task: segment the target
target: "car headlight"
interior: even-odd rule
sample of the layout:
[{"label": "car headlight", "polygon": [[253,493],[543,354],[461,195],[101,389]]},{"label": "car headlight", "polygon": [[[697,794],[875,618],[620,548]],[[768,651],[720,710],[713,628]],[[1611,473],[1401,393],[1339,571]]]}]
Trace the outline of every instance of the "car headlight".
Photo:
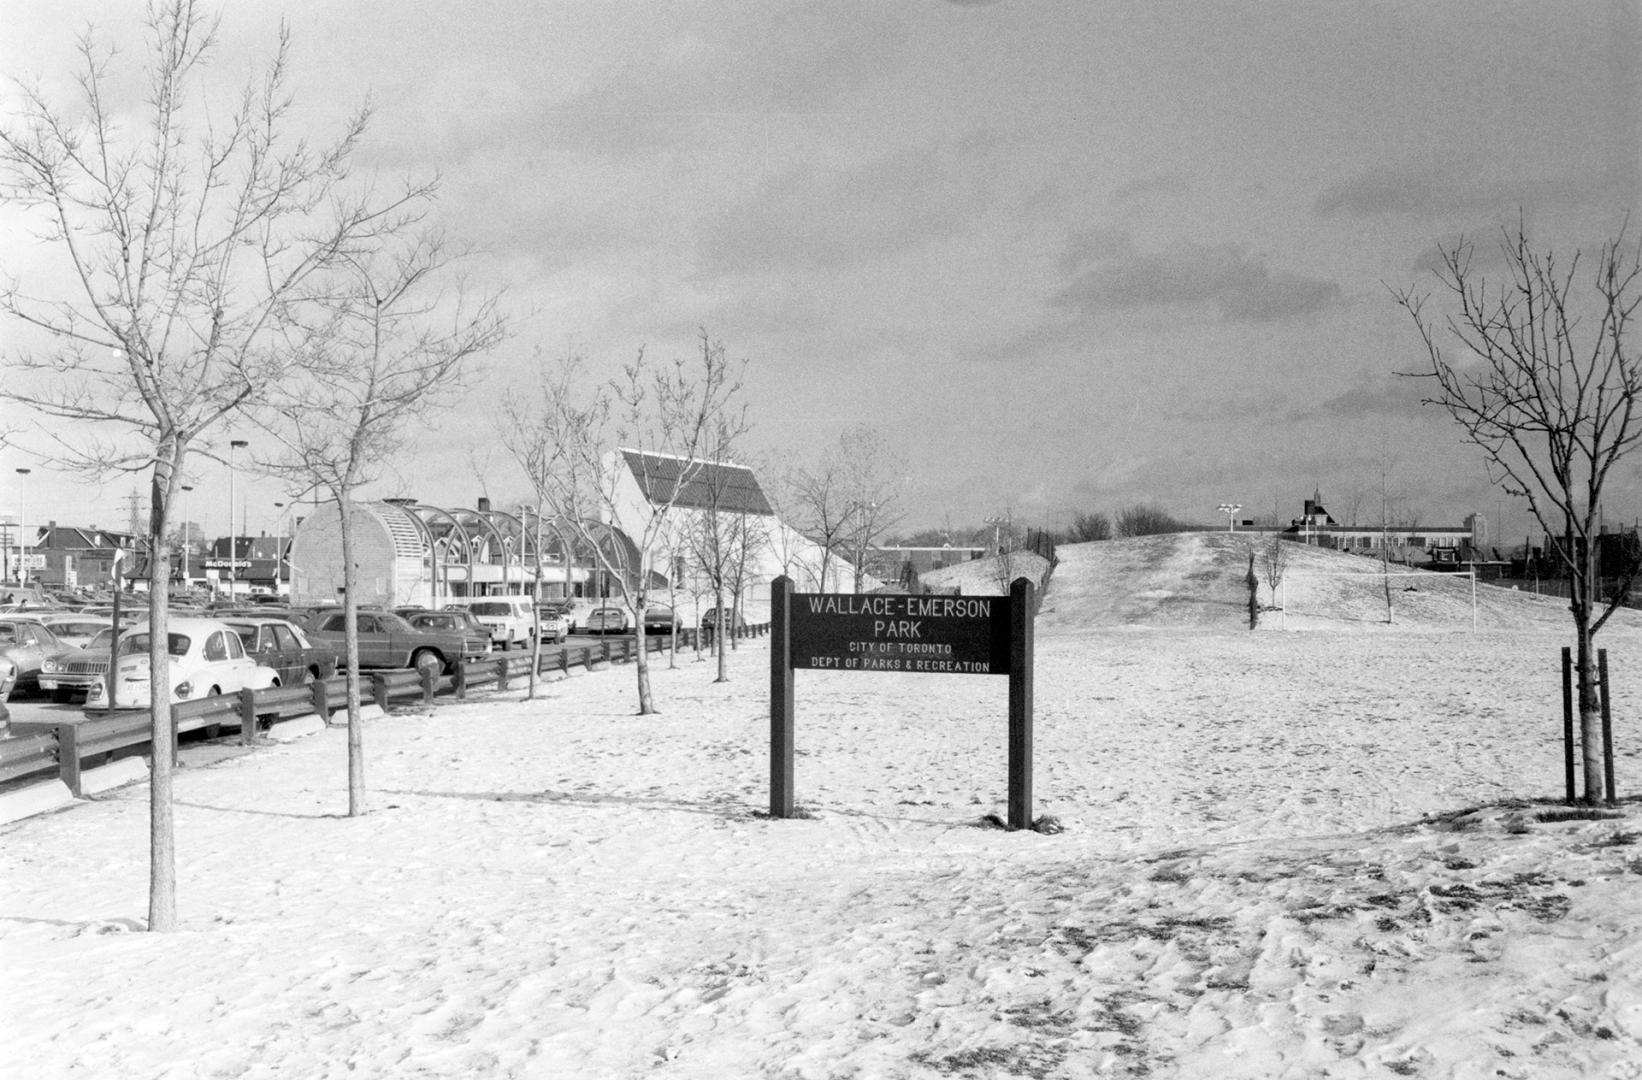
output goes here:
[{"label": "car headlight", "polygon": [[185,699],[190,697],[192,692],[192,684],[190,680],[186,680],[176,685],[174,692],[175,696]]},{"label": "car headlight", "polygon": [[42,665],[42,671],[46,673],[55,673],[62,670],[60,663],[56,658],[46,658]]}]

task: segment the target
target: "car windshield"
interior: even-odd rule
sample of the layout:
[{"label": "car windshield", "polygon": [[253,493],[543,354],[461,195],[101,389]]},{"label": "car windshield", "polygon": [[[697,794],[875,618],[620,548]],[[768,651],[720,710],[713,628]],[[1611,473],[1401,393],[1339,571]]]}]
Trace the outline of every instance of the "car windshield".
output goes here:
[{"label": "car windshield", "polygon": [[[122,656],[147,653],[150,646],[151,635],[146,632],[130,633],[119,642],[118,654]],[[173,656],[184,656],[188,653],[191,641],[188,636],[178,633],[169,633],[168,638],[168,653]]]},{"label": "car windshield", "polygon": [[474,603],[469,606],[469,610],[478,616],[503,617],[511,615],[510,606],[504,603],[488,602],[490,603]]},{"label": "car windshield", "polygon": [[94,649],[105,650],[109,648],[115,635],[112,626],[98,632],[85,647],[89,650]]},{"label": "car windshield", "polygon": [[90,636],[102,628],[103,624],[95,622],[58,622],[51,624],[51,628],[57,635],[80,636]]}]

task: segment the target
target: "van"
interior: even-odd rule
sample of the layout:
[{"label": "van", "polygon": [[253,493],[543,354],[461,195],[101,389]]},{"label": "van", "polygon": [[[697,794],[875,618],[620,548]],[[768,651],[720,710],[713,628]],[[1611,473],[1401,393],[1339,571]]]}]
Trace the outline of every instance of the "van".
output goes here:
[{"label": "van", "polygon": [[468,600],[462,605],[490,629],[493,646],[503,650],[511,649],[515,644],[527,648],[531,646],[535,623],[534,601],[528,596],[494,596]]}]

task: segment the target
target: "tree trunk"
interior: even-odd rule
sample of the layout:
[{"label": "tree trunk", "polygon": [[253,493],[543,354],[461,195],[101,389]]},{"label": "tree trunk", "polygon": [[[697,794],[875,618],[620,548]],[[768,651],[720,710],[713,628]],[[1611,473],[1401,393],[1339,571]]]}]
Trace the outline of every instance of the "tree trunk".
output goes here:
[{"label": "tree trunk", "polygon": [[[152,933],[177,930],[173,791],[173,762],[176,749],[171,718],[168,667],[169,548],[164,539],[170,481],[182,456],[180,449],[166,446],[157,462],[151,486],[149,596],[151,744],[150,805],[150,880],[148,928]],[[110,667],[112,672],[115,658],[111,648]]]},{"label": "tree trunk", "polygon": [[[1602,755],[1600,700],[1595,667],[1595,654],[1591,624],[1594,602],[1598,593],[1597,580],[1596,545],[1587,538],[1582,552],[1576,548],[1571,523],[1564,536],[1565,551],[1570,555],[1570,608],[1576,630],[1576,679],[1584,784],[1584,801],[1591,806],[1602,802],[1605,790]],[[1586,537],[1592,536],[1587,528]]]},{"label": "tree trunk", "polygon": [[1577,699],[1584,780],[1584,803],[1595,806],[1603,801],[1604,794],[1600,701],[1595,669],[1595,652],[1588,626],[1588,611],[1582,616],[1577,611],[1575,616],[1577,641],[1576,660]]},{"label": "tree trunk", "polygon": [[[634,606],[635,620],[634,630],[637,647],[635,661],[636,674],[639,703],[638,715],[649,715],[655,713],[649,670],[646,634],[642,615],[647,604],[646,593],[640,593],[637,602]],[[649,574],[647,569],[641,569],[641,573]]]},{"label": "tree trunk", "polygon": [[1248,589],[1249,630],[1257,629],[1259,617],[1259,604],[1258,600],[1259,582],[1255,567],[1256,556],[1252,546],[1248,553],[1248,568],[1246,581]]},{"label": "tree trunk", "polygon": [[541,600],[541,582],[543,570],[538,546],[538,558],[536,582],[532,604],[533,616],[533,628],[530,669],[528,674],[527,693],[527,700],[534,700],[537,693],[538,673],[541,666],[542,628],[540,608]]},{"label": "tree trunk", "polygon": [[725,641],[727,632],[732,631],[733,623],[727,622],[724,607],[722,586],[717,586],[714,591],[715,607],[714,648],[717,664],[716,683],[729,682],[727,674],[727,653]]},{"label": "tree trunk", "polygon": [[341,535],[344,570],[344,610],[345,648],[347,663],[347,733],[349,817],[364,816],[367,812],[362,729],[357,604],[357,587],[358,575],[353,553],[352,499],[345,494],[338,494],[338,503],[341,519]]}]

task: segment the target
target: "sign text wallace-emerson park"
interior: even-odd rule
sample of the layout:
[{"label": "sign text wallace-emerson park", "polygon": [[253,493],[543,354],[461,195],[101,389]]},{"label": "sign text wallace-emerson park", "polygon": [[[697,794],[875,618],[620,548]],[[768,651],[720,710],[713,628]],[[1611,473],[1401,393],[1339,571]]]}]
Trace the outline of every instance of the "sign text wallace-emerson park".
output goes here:
[{"label": "sign text wallace-emerson park", "polygon": [[985,674],[1003,675],[1010,672],[1010,598],[1003,596],[960,597],[952,596],[815,594],[793,593],[790,610],[793,667],[804,669]]}]

